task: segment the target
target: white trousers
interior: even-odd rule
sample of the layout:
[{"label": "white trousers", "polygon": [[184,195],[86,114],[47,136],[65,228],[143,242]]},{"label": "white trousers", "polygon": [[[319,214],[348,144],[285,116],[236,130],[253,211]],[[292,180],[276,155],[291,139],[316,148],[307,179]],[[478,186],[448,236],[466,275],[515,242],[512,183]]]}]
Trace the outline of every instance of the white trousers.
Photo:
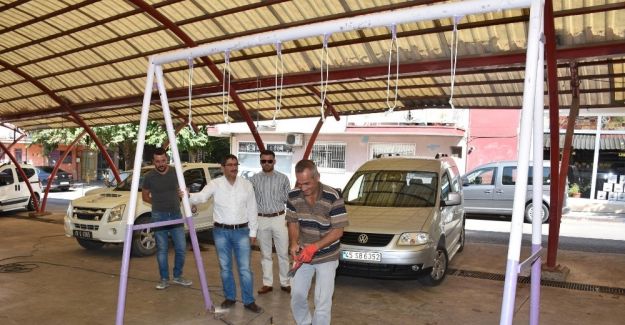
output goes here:
[{"label": "white trousers", "polygon": [[274,244],[275,246],[278,259],[280,286],[290,286],[287,275],[289,268],[288,243],[288,232],[285,219],[285,214],[282,215],[273,217],[258,217],[258,223],[257,238],[260,246],[261,256],[261,263],[263,275],[263,285],[273,287],[273,271],[272,250]]},{"label": "white trousers", "polygon": [[[339,260],[317,264],[303,264],[299,269],[291,280],[291,308],[294,319],[297,325],[329,325],[331,322],[331,312],[336,270]],[[313,276],[315,277],[314,308],[314,313],[311,315],[308,303],[308,296]]]}]

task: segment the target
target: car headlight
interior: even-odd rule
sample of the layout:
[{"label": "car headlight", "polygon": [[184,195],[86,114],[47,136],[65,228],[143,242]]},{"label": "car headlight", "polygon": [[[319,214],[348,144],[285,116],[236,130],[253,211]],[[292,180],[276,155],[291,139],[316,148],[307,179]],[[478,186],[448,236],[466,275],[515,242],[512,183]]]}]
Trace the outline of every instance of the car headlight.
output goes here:
[{"label": "car headlight", "polygon": [[114,222],[121,221],[123,217],[125,206],[124,204],[115,207],[110,210],[108,217],[108,222]]},{"label": "car headlight", "polygon": [[430,241],[429,240],[429,235],[426,233],[419,232],[416,232],[412,233],[405,233],[401,234],[398,241],[398,245],[408,245],[406,246],[415,245],[421,245],[425,244]]}]

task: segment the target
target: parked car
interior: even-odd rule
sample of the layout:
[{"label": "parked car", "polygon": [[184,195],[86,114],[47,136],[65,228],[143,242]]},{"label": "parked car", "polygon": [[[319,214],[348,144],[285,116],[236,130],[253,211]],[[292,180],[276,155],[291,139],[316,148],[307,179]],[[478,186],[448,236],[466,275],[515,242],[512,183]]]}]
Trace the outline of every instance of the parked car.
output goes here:
[{"label": "parked car", "polygon": [[[477,167],[466,174],[463,178],[464,205],[466,214],[512,215],[512,211],[517,178],[517,161],[502,161],[487,164]],[[546,160],[543,164],[543,174],[542,213],[541,217],[543,224],[549,220],[550,189],[551,177],[550,162]],[[525,220],[531,223],[533,218],[532,189],[533,179],[531,162],[528,173],[528,186],[526,195],[524,200],[525,208]],[[563,206],[566,207],[566,195],[564,195],[564,202]],[[573,177],[573,173],[568,173]]]},{"label": "parked car", "polygon": [[[14,164],[10,163],[0,164],[0,211],[5,211],[25,208],[30,211],[34,211],[36,207],[25,181]],[[37,201],[40,202],[42,190],[36,171],[35,167],[25,164],[20,165],[26,175],[30,183]]]},{"label": "parked car", "polygon": [[[58,190],[67,191],[73,184],[73,178],[72,174],[61,169],[58,169],[52,182],[51,181],[50,190]],[[38,166],[34,168],[36,168],[38,176],[44,190],[49,181],[50,176],[54,168],[55,167],[49,166]]]},{"label": "parked car", "polygon": [[[128,175],[118,186],[113,189],[93,194],[88,193],[83,197],[73,200],[69,205],[64,221],[65,235],[76,238],[78,244],[87,249],[99,249],[107,243],[120,244],[124,242],[128,216],[128,210],[126,206],[129,200],[132,179],[132,175]],[[198,192],[212,179],[222,175],[220,164],[196,163],[182,164],[182,170],[186,185],[191,193]],[[131,251],[134,256],[144,256],[153,255],[156,251],[156,243],[153,228],[133,231]],[[194,224],[196,231],[206,230],[213,227],[212,209],[213,203],[212,199],[207,202],[197,205],[197,211],[193,214]],[[151,205],[144,203],[139,192],[135,214],[133,217],[135,224],[151,223]],[[139,190],[140,192],[144,174],[155,167],[149,166],[141,169]]]},{"label": "parked car", "polygon": [[341,243],[339,263],[339,273],[348,275],[387,278],[417,278],[426,285],[439,285],[446,275],[449,261],[463,249],[465,240],[465,224],[460,174],[453,159],[445,157],[439,159],[397,158],[382,158],[369,161],[362,165],[351,178],[344,189],[343,193],[349,220],[349,226],[345,228]]}]

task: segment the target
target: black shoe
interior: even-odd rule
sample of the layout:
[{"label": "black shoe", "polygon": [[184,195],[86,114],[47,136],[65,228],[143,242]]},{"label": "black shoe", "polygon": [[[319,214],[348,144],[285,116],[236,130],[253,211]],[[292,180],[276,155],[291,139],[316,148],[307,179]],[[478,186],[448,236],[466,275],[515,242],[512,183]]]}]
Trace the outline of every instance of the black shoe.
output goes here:
[{"label": "black shoe", "polygon": [[221,307],[227,309],[225,308],[230,308],[232,306],[236,303],[236,300],[225,299],[221,304]]},{"label": "black shoe", "polygon": [[251,303],[243,306],[247,309],[255,313],[260,313],[264,310],[262,308],[255,304],[255,302],[253,302]]},{"label": "black shoe", "polygon": [[291,287],[289,286],[281,286],[281,290],[286,292],[290,294],[291,290]]}]

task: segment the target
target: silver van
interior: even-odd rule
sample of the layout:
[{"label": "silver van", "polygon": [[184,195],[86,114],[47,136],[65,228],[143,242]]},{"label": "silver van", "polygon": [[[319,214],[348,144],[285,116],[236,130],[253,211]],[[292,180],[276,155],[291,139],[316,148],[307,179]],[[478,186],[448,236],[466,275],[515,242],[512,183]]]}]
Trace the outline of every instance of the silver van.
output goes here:
[{"label": "silver van", "polygon": [[[502,161],[500,162],[494,162],[480,166],[467,173],[463,178],[464,205],[466,214],[512,215],[514,194],[517,178],[517,161]],[[550,185],[551,181],[550,168],[550,162],[546,160],[543,164],[543,178],[542,182],[543,186],[542,203],[542,222],[546,223],[549,219]],[[533,182],[531,161],[528,173],[528,187],[525,199],[525,220],[531,223],[533,218],[532,192],[532,186]],[[566,196],[564,196],[565,201],[563,206],[566,206]]]},{"label": "silver van", "polygon": [[448,264],[455,254],[463,250],[465,238],[461,179],[455,163],[451,158],[430,159],[418,158],[401,158],[384,158],[368,161],[357,170],[344,189],[343,194],[350,224],[345,228],[341,243],[338,274],[384,278],[417,278],[427,285],[439,285],[446,275]]}]

